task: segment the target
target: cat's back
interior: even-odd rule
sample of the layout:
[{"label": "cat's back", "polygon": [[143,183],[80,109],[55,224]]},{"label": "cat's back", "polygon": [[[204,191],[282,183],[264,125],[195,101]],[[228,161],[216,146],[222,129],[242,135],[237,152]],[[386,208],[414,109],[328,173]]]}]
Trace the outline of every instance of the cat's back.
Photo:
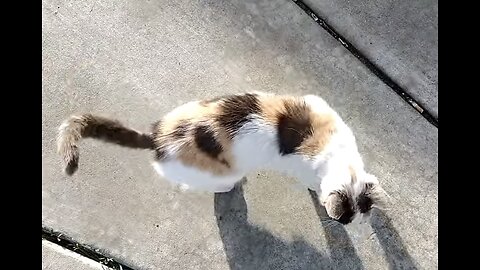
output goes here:
[{"label": "cat's back", "polygon": [[237,170],[243,171],[253,169],[281,157],[294,155],[313,156],[322,151],[329,143],[338,126],[339,117],[321,98],[312,95],[304,96],[279,95],[260,93],[247,93],[222,97],[210,100],[190,102],[175,109],[155,125],[154,130],[156,144],[161,158],[175,157],[181,159],[186,164],[221,174],[227,174],[232,171]]}]

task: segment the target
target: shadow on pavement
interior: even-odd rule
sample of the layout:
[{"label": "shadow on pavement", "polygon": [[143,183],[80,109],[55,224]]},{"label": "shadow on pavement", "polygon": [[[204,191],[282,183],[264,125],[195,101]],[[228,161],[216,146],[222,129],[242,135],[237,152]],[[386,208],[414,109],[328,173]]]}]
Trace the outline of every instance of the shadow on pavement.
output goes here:
[{"label": "shadow on pavement", "polygon": [[396,230],[393,226],[388,217],[383,211],[377,209],[373,209],[371,218],[370,222],[373,229],[385,253],[387,260],[391,269],[418,269],[414,261],[407,251],[405,247],[401,238]]},{"label": "shadow on pavement", "polygon": [[[354,252],[353,246],[346,248],[347,252],[343,251],[337,252],[333,250],[332,256],[336,262],[332,264],[332,260],[325,255],[320,253],[316,248],[302,239],[297,239],[292,242],[286,242],[270,233],[266,230],[251,224],[247,220],[247,206],[243,193],[243,189],[241,185],[237,185],[234,189],[227,193],[217,193],[214,198],[215,214],[221,237],[230,268],[235,270],[240,269],[363,269],[360,260],[355,254],[354,258],[349,258],[352,250]],[[335,238],[348,238],[345,231],[335,228],[335,232],[330,236],[328,241],[334,241]]]}]

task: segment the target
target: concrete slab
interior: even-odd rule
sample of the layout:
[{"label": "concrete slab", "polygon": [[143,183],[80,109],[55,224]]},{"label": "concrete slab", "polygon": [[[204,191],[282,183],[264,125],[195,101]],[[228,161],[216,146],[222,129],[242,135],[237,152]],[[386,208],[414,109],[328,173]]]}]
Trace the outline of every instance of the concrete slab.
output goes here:
[{"label": "concrete slab", "polygon": [[[42,223],[81,242],[104,250],[119,261],[140,269],[271,269],[382,269],[401,266],[435,270],[438,264],[437,151],[437,130],[392,92],[290,1],[146,1],[141,0],[73,1],[42,0],[42,158],[43,166],[42,189]],[[179,104],[192,100],[248,90],[256,90],[300,94],[313,93],[321,95],[332,105],[353,129],[368,168],[379,177],[395,203],[386,213],[376,212],[370,226],[362,227],[327,224],[320,221],[321,209],[316,207],[307,191],[296,186],[293,180],[271,172],[261,172],[247,176],[248,182],[244,187],[224,196],[199,193],[182,193],[158,177],[149,164],[152,154],[86,140],[82,143],[80,169],[73,178],[62,175],[60,160],[55,153],[56,128],[63,119],[74,112],[94,112],[118,118],[126,124],[144,130],[162,115]]]},{"label": "concrete slab", "polygon": [[433,113],[433,115],[438,117],[438,0],[408,0],[404,1],[386,0],[357,1],[345,0],[331,1],[327,0],[304,0],[306,4],[367,56],[372,61],[380,67],[399,84]]},{"label": "concrete slab", "polygon": [[63,270],[67,269],[72,270],[105,270],[110,268],[103,266],[99,263],[82,256],[69,250],[48,241],[42,239],[42,269],[47,270]]}]

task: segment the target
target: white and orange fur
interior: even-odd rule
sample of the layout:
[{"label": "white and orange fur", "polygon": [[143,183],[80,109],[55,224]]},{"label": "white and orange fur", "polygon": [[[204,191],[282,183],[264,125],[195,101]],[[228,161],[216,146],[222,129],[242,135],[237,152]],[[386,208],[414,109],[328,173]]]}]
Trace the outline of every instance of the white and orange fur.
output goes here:
[{"label": "white and orange fur", "polygon": [[322,203],[326,206],[329,216],[345,224],[350,222],[358,214],[368,214],[371,208],[382,203],[384,191],[380,186],[376,177],[366,172],[353,133],[336,112],[320,97],[312,95],[298,97],[294,96],[259,93],[248,93],[223,97],[209,101],[193,101],[177,107],[153,125],[152,133],[142,133],[125,127],[117,121],[89,114],[69,117],[59,128],[58,149],[65,161],[67,174],[73,174],[78,167],[78,153],[77,142],[83,137],[92,137],[130,147],[150,149],[155,151],[156,157],[152,164],[156,171],[164,178],[187,189],[201,190],[215,192],[229,192],[245,175],[258,170],[272,170],[284,173],[299,179],[307,187],[318,192]]}]

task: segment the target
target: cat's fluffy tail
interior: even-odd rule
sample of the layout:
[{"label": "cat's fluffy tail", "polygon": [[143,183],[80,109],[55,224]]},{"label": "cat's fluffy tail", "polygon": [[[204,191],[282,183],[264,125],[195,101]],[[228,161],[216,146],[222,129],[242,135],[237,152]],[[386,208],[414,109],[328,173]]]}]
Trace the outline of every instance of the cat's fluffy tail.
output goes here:
[{"label": "cat's fluffy tail", "polygon": [[90,114],[83,114],[81,115],[75,115],[70,117],[62,123],[59,129],[57,141],[57,148],[58,152],[62,157],[64,162],[66,174],[71,175],[78,169],[79,153],[77,144],[81,138],[93,138],[127,147],[146,149],[153,149],[153,140],[151,135],[142,133],[126,127],[117,121]]}]

